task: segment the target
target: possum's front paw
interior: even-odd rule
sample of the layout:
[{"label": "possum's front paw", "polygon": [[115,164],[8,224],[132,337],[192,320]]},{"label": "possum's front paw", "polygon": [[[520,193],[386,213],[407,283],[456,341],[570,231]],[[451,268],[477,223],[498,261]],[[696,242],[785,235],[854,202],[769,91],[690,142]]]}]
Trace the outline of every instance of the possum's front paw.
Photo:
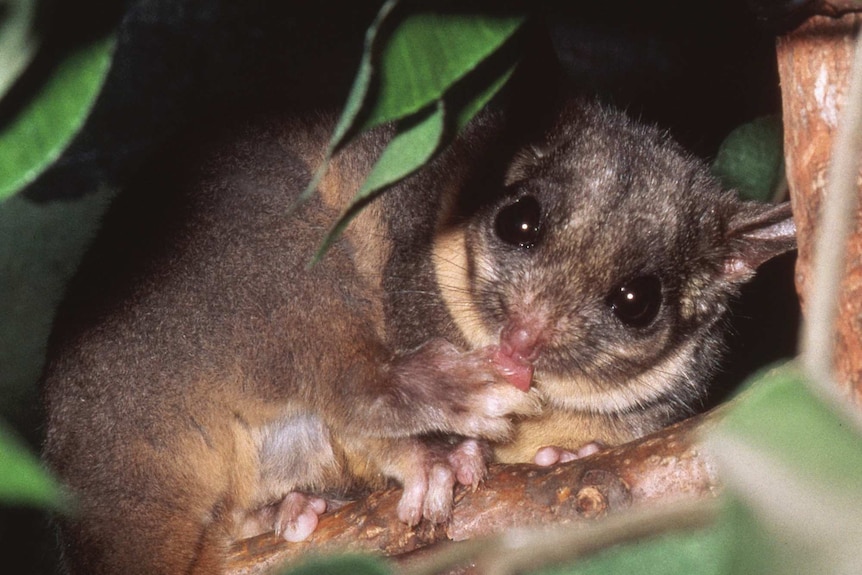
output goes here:
[{"label": "possum's front paw", "polygon": [[447,454],[447,460],[454,471],[458,483],[475,489],[484,478],[487,472],[487,462],[491,456],[491,450],[487,443],[473,439],[465,439]]},{"label": "possum's front paw", "polygon": [[540,466],[549,466],[574,460],[583,458],[598,452],[605,448],[603,444],[596,441],[592,441],[581,446],[574,451],[554,446],[548,446],[538,449],[534,457],[534,463]]},{"label": "possum's front paw", "polygon": [[430,440],[426,443],[413,449],[416,459],[402,477],[403,491],[397,510],[399,519],[412,526],[417,524],[423,517],[434,523],[443,523],[451,517],[453,503],[455,482],[475,488],[484,477],[487,470],[486,463],[489,453],[488,447],[481,442],[471,439],[467,439],[453,446]]},{"label": "possum's front paw", "polygon": [[426,410],[428,419],[439,423],[438,431],[499,441],[508,438],[512,429],[511,416],[535,415],[540,411],[539,396],[534,392],[525,392],[510,383],[505,369],[501,368],[497,347],[490,347],[464,352],[442,339],[434,339],[403,359],[396,368],[397,387],[414,398],[416,407]]}]

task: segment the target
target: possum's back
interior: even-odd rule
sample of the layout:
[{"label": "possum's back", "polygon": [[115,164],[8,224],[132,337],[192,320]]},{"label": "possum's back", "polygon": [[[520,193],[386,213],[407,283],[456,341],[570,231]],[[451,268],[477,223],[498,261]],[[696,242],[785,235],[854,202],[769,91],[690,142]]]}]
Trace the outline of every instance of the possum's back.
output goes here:
[{"label": "possum's back", "polygon": [[[346,292],[365,293],[340,245],[331,251],[329,264],[305,274],[306,266],[338,212],[314,198],[292,212],[323,152],[329,132],[325,123],[304,125],[267,118],[265,122],[247,124],[226,135],[196,137],[172,147],[138,177],[109,210],[104,227],[81,267],[58,314],[50,344],[43,391],[47,415],[46,461],[78,495],[81,521],[63,530],[65,555],[84,572],[109,572],[115,556],[119,565],[156,547],[161,555],[140,567],[155,573],[162,566],[188,562],[202,539],[216,535],[183,528],[179,508],[214,522],[215,505],[228,491],[237,490],[236,498],[248,497],[252,480],[241,476],[254,468],[249,429],[278,410],[297,387],[289,375],[309,367],[289,360],[317,355],[317,317],[332,315]],[[364,164],[363,156],[354,154],[353,161]],[[294,355],[283,357],[287,346]]]}]

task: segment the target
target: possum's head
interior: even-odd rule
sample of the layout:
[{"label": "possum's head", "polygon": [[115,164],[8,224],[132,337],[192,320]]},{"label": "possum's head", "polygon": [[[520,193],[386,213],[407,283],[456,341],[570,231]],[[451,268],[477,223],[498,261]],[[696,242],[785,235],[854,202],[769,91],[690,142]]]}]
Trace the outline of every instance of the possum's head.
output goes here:
[{"label": "possum's head", "polygon": [[[733,193],[723,191],[704,167],[657,130],[634,123],[621,114],[589,103],[568,107],[542,140],[525,147],[513,161],[498,199],[483,207],[465,226],[448,230],[440,239],[437,273],[453,318],[472,346],[499,344],[508,362],[530,366],[533,384],[551,404],[573,409],[612,414],[663,401],[683,412],[703,390],[722,349],[722,326],[730,298],[763,261],[795,247],[795,230],[788,205],[772,206],[739,201]],[[455,251],[463,250],[463,260],[455,260]]]}]

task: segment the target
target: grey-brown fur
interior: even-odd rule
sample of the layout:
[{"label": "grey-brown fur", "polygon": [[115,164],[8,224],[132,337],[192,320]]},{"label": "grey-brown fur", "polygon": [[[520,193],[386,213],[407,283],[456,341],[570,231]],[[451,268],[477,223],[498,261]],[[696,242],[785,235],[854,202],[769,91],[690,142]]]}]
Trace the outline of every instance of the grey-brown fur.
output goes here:
[{"label": "grey-brown fur", "polygon": [[[685,415],[700,396],[721,348],[720,326],[729,297],[763,260],[794,246],[788,209],[745,205],[719,190],[703,168],[655,130],[634,124],[617,113],[579,102],[570,105],[538,137],[509,133],[501,116],[485,114],[447,154],[370,205],[319,265],[307,271],[306,264],[387,139],[384,128],[341,153],[314,200],[290,211],[324,150],[331,122],[267,118],[221,135],[193,139],[156,172],[144,174],[135,191],[161,198],[146,218],[134,198],[116,207],[102,238],[88,258],[57,321],[43,390],[48,414],[45,458],[79,498],[80,514],[62,525],[64,550],[73,573],[218,573],[228,539],[292,519],[297,511],[278,504],[291,491],[340,498],[394,479],[407,485],[399,512],[405,521],[447,519],[453,482],[475,483],[483,470],[481,445],[439,437],[469,437],[496,441],[500,459],[527,459],[536,446],[549,442],[572,448],[589,440],[622,441]],[[661,276],[667,297],[655,325],[634,335],[614,324],[603,303],[609,287],[647,269]],[[543,205],[542,241],[527,250],[500,243],[493,235],[493,215],[528,188]],[[512,327],[512,304],[525,319],[517,325],[536,337],[520,351],[535,352],[533,390],[525,394],[510,384],[504,368],[516,356],[502,345]],[[585,387],[614,388],[620,404],[583,396]],[[543,305],[539,314],[516,302],[526,289]],[[652,394],[630,380],[643,373],[653,373]],[[670,356],[675,370],[655,370]],[[689,341],[696,353],[677,353]],[[613,345],[612,356],[594,349]]]}]

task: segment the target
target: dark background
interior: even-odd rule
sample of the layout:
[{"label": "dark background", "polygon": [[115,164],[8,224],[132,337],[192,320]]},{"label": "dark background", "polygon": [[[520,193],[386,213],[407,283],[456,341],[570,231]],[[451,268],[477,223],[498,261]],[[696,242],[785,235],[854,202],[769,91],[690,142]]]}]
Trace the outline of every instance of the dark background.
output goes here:
[{"label": "dark background", "polygon": [[[49,71],[57,54],[98,32],[119,25],[115,62],[89,121],[59,162],[21,195],[0,204],[0,415],[37,450],[41,434],[36,387],[53,311],[112,194],[142,170],[159,169],[149,159],[180,130],[193,128],[197,123],[224,122],[261,106],[276,105],[301,110],[341,106],[361,54],[363,36],[381,2],[296,2],[156,0],[118,1],[44,2],[40,24],[46,39],[45,51],[9,99],[0,104],[0,123],[8,121]],[[761,24],[743,0],[706,1],[624,1],[608,3],[548,2],[546,20],[560,59],[570,77],[580,86],[622,106],[634,116],[667,128],[685,145],[709,161],[730,129],[757,117],[780,112],[773,32]],[[792,255],[768,263],[736,304],[729,360],[716,386],[718,397],[732,388],[745,374],[794,351],[798,318],[792,287]],[[20,573],[52,573],[55,553],[46,518],[37,511],[5,508],[0,511],[0,543],[7,566],[18,564]]]}]

